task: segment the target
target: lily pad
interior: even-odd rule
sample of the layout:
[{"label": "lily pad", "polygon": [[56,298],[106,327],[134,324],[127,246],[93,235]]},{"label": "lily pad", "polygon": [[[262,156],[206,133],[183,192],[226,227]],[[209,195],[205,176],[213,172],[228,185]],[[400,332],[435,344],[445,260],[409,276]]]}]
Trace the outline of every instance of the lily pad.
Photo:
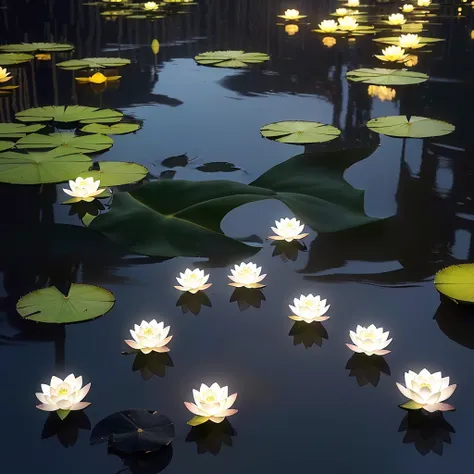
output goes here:
[{"label": "lily pad", "polygon": [[20,138],[25,136],[26,134],[36,132],[44,128],[46,125],[35,124],[31,125],[27,125],[16,123],[0,123],[0,138]]},{"label": "lily pad", "polygon": [[131,61],[129,59],[116,57],[99,57],[95,58],[91,58],[75,59],[65,61],[57,64],[58,67],[67,70],[93,69],[98,68],[102,69],[105,68],[114,68],[129,65]]},{"label": "lily pad", "polygon": [[425,82],[429,79],[428,75],[422,73],[410,71],[402,69],[368,68],[362,68],[350,71],[346,74],[346,78],[351,81],[377,85],[410,85],[419,84]]},{"label": "lily pad", "polygon": [[[399,45],[399,43],[400,37],[380,37],[382,38],[377,38],[373,39],[373,41],[384,44],[395,45]],[[427,44],[445,41],[443,38],[441,38],[419,37],[420,41],[419,45],[422,45],[418,47],[420,47]]]},{"label": "lily pad", "polygon": [[70,44],[55,43],[47,42],[36,42],[32,43],[28,43],[10,44],[0,46],[0,50],[5,52],[16,53],[30,53],[38,51],[49,52],[64,52],[73,50],[74,46]]},{"label": "lily pad", "polygon": [[321,143],[333,140],[339,136],[341,131],[335,127],[317,122],[297,120],[298,121],[283,121],[269,124],[264,126],[260,129],[262,136],[282,143],[295,144]]},{"label": "lily pad", "polygon": [[438,120],[422,117],[413,116],[409,117],[401,115],[399,116],[390,116],[375,118],[368,121],[366,126],[372,131],[394,137],[413,138],[424,138],[447,135],[454,131],[455,127],[449,123]]},{"label": "lily pad", "polygon": [[17,53],[6,53],[4,54],[0,54],[0,66],[7,66],[19,64],[24,63],[30,61],[35,57],[29,54]]},{"label": "lily pad", "polygon": [[15,143],[10,141],[0,141],[0,152],[13,148],[15,145]]},{"label": "lily pad", "polygon": [[108,442],[108,448],[125,453],[148,452],[157,451],[169,445],[175,437],[175,429],[171,420],[167,417],[151,410],[138,409],[136,410],[125,410],[110,415],[99,422],[94,428],[91,434],[90,443],[92,445],[104,442]]},{"label": "lily pad", "polygon": [[90,153],[98,152],[109,149],[113,144],[113,139],[105,135],[99,134],[76,136],[74,132],[57,132],[47,135],[34,133],[21,138],[16,144],[17,149],[33,149],[50,148],[63,147],[75,149],[77,152]]},{"label": "lily pad", "polygon": [[100,162],[93,164],[100,169],[93,169],[90,171],[83,171],[83,174],[87,173],[87,177],[92,177],[96,180],[100,180],[101,187],[106,187],[123,185],[137,182],[143,179],[148,174],[148,170],[143,166],[135,163],[127,162]]},{"label": "lily pad", "polygon": [[239,68],[246,68],[250,64],[256,64],[264,62],[270,59],[269,55],[262,53],[255,53],[253,52],[247,53],[243,51],[216,51],[212,52],[207,52],[197,55],[194,59],[198,64],[218,67]]},{"label": "lily pad", "polygon": [[447,297],[456,301],[474,303],[474,264],[461,264],[447,267],[443,269],[436,274],[434,282],[436,289]]},{"label": "lily pad", "polygon": [[67,297],[55,287],[50,287],[34,291],[22,297],[18,302],[16,306],[17,311],[23,318],[37,322],[61,324],[75,323],[93,319],[105,314],[115,305],[115,299],[112,293],[105,289],[97,286],[82,284],[72,284],[70,288]]},{"label": "lily pad", "polygon": [[119,123],[112,125],[105,125],[97,123],[92,123],[82,128],[81,131],[85,133],[98,133],[108,135],[118,135],[131,133],[135,132],[140,129],[140,125],[132,123]]},{"label": "lily pad", "polygon": [[104,109],[93,107],[73,105],[75,106],[47,106],[27,109],[17,113],[15,117],[22,122],[47,122],[51,121],[68,123],[79,122],[85,124],[98,122],[99,123],[114,123],[120,121],[124,115],[121,112],[110,109]]},{"label": "lily pad", "polygon": [[33,152],[29,153],[11,152],[10,151],[0,154],[0,182],[14,184],[40,184],[64,182],[72,179],[76,179],[92,162],[88,156],[79,153],[75,150],[64,148],[56,148],[46,152]]}]

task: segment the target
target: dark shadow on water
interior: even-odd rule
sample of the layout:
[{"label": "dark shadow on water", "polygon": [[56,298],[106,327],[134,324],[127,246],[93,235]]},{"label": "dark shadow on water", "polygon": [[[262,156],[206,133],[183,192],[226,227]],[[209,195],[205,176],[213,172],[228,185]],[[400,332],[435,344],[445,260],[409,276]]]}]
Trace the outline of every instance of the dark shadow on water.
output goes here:
[{"label": "dark shadow on water", "polygon": [[451,424],[446,421],[443,414],[439,412],[435,413],[427,413],[422,410],[408,412],[401,422],[398,431],[405,433],[402,443],[407,444],[414,444],[417,451],[424,456],[432,452],[441,456],[443,452],[444,443],[451,444],[451,434],[455,434],[455,430]]},{"label": "dark shadow on water", "polygon": [[128,473],[135,474],[156,474],[164,470],[171,462],[173,455],[173,449],[171,444],[155,452],[129,454],[109,449],[107,453],[120,457],[124,467],[116,472],[116,474]]},{"label": "dark shadow on water", "polygon": [[355,377],[359,386],[364,386],[370,384],[375,387],[379,384],[381,375],[383,373],[389,376],[391,375],[390,367],[382,356],[373,355],[371,356],[361,353],[354,353],[348,361],[346,365],[346,369],[350,370],[349,375],[351,377]]},{"label": "dark shadow on water", "polygon": [[450,339],[463,346],[474,350],[474,309],[471,305],[457,304],[449,300],[442,301],[435,314],[434,317],[441,331]]},{"label": "dark shadow on water", "polygon": [[323,325],[319,322],[307,323],[303,321],[296,321],[289,332],[289,336],[293,336],[293,342],[294,346],[302,344],[305,348],[309,348],[316,345],[321,347],[324,339],[328,340],[328,335],[327,331]]},{"label": "dark shadow on water", "polygon": [[93,200],[95,201],[89,202],[82,201],[70,205],[69,216],[77,215],[81,219],[87,214],[94,216],[98,216],[101,211],[105,210],[103,203],[97,199]]},{"label": "dark shadow on water", "polygon": [[299,255],[299,252],[307,252],[307,248],[304,242],[296,241],[289,242],[283,241],[274,241],[270,244],[275,247],[271,256],[280,256],[281,260],[286,263],[289,260],[296,261]]},{"label": "dark shadow on water", "polygon": [[149,354],[144,354],[141,352],[137,352],[132,366],[132,372],[140,371],[142,377],[146,382],[155,376],[162,378],[166,376],[166,367],[175,367],[171,356],[167,353],[160,353],[152,352]]},{"label": "dark shadow on water", "polygon": [[226,419],[220,423],[214,423],[210,421],[198,426],[192,427],[188,433],[185,440],[188,443],[196,442],[198,454],[204,454],[208,452],[216,456],[220,451],[223,444],[232,448],[233,444],[232,437],[237,436],[237,433],[229,421]]},{"label": "dark shadow on water", "polygon": [[194,294],[187,292],[183,293],[179,298],[176,304],[177,307],[181,307],[183,314],[190,312],[196,315],[198,315],[201,310],[202,306],[212,307],[212,303],[206,293],[202,291],[200,291]]},{"label": "dark shadow on water", "polygon": [[244,311],[252,307],[256,308],[260,308],[262,301],[265,301],[266,299],[262,291],[259,289],[252,288],[252,289],[241,287],[243,288],[235,288],[230,298],[230,302],[237,302],[239,307],[240,311]]},{"label": "dark shadow on water", "polygon": [[48,439],[56,436],[61,445],[66,448],[72,447],[78,439],[79,434],[79,430],[84,430],[89,431],[91,428],[90,420],[84,411],[73,411],[62,421],[56,413],[57,412],[51,412],[45,422],[41,436],[42,439]]}]

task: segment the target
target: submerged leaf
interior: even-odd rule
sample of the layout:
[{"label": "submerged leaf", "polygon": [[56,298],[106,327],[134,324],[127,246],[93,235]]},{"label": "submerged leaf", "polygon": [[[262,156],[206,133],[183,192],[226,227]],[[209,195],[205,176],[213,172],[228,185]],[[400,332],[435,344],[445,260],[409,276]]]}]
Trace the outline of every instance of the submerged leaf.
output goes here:
[{"label": "submerged leaf", "polygon": [[186,154],[181,154],[183,155],[178,155],[167,158],[163,160],[162,160],[161,164],[167,168],[184,167],[188,165],[190,160],[189,159]]},{"label": "submerged leaf", "polygon": [[262,136],[282,143],[295,144],[321,143],[333,140],[339,136],[341,131],[335,127],[317,122],[298,120],[294,121],[283,121],[269,124],[264,126],[260,129]]},{"label": "submerged leaf", "polygon": [[17,142],[16,147],[19,149],[35,149],[60,147],[71,148],[84,153],[91,153],[106,150],[113,145],[113,140],[106,135],[98,134],[80,136],[76,136],[73,132],[58,132],[47,135],[33,133],[22,138]]},{"label": "submerged leaf", "polygon": [[96,123],[92,123],[82,128],[81,127],[81,131],[87,133],[98,133],[108,135],[118,135],[131,133],[135,132],[140,129],[140,125],[132,123],[119,123],[111,125],[105,125]]},{"label": "submerged leaf", "polygon": [[368,121],[366,126],[373,131],[382,134],[395,137],[412,138],[424,138],[447,135],[454,131],[455,127],[449,123],[438,120],[422,117],[413,116],[409,117],[402,115],[397,116],[390,116],[375,118]]},{"label": "submerged leaf", "polygon": [[239,50],[228,51],[218,51],[201,53],[194,58],[198,64],[219,67],[240,68],[244,68],[248,67],[248,64],[256,64],[264,62],[270,59],[269,55],[262,53],[255,53],[253,52],[249,53]]},{"label": "submerged leaf", "polygon": [[233,164],[228,162],[210,162],[196,167],[197,170],[204,172],[212,173],[219,172],[231,172],[240,170],[241,168],[237,167]]},{"label": "submerged leaf", "polygon": [[422,73],[401,69],[369,68],[363,68],[350,71],[346,74],[346,78],[351,81],[377,85],[411,85],[425,82],[429,79],[428,75]]},{"label": "submerged leaf", "polygon": [[125,58],[111,57],[99,57],[95,58],[91,58],[75,59],[65,61],[57,64],[58,67],[67,70],[93,69],[100,68],[114,68],[129,65],[131,61]]},{"label": "submerged leaf", "polygon": [[462,264],[458,265],[454,265],[443,269],[436,274],[434,282],[436,288],[439,292],[456,301],[474,303],[474,264]]},{"label": "submerged leaf", "polygon": [[120,121],[124,115],[121,112],[110,109],[104,109],[93,107],[72,105],[70,106],[49,106],[32,108],[21,111],[15,115],[16,119],[22,122],[47,122],[51,121],[68,123],[79,122],[84,124],[97,122],[102,123],[112,123]]}]

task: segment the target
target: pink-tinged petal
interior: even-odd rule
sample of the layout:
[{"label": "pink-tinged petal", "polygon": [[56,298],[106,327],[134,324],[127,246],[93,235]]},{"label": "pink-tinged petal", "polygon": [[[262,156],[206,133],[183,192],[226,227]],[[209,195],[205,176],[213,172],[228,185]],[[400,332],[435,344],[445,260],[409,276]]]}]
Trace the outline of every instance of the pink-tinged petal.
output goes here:
[{"label": "pink-tinged petal", "polygon": [[123,341],[132,348],[137,350],[141,348],[141,345],[135,342],[136,341],[128,340]]},{"label": "pink-tinged petal", "polygon": [[91,383],[89,383],[86,385],[78,392],[77,397],[78,402],[84,399],[89,392],[91,387]]},{"label": "pink-tinged petal", "polygon": [[233,393],[235,394],[230,395],[227,399],[225,406],[226,409],[230,408],[234,404],[236,399],[238,395],[237,393]]},{"label": "pink-tinged petal", "polygon": [[57,409],[59,408],[55,405],[49,404],[40,404],[35,407],[41,410],[50,412],[59,410]]},{"label": "pink-tinged petal", "polygon": [[294,237],[295,240],[300,240],[308,236],[310,234],[308,233],[302,233],[304,234],[300,234]]},{"label": "pink-tinged petal", "polygon": [[159,353],[163,353],[170,352],[170,349],[168,347],[164,346],[159,346],[161,347],[154,347],[152,350],[155,352]]},{"label": "pink-tinged petal", "polygon": [[188,402],[184,402],[184,404],[189,411],[194,414],[198,416],[206,416],[206,413],[201,410],[194,404]]},{"label": "pink-tinged petal", "polygon": [[281,241],[285,240],[284,237],[283,237],[276,235],[274,236],[268,236],[268,240],[269,239],[277,241]]},{"label": "pink-tinged petal", "polygon": [[260,289],[265,287],[266,285],[258,283],[253,283],[249,284],[242,285],[245,286],[246,288],[253,289]]},{"label": "pink-tinged petal", "polygon": [[431,405],[436,404],[439,400],[440,394],[441,393],[437,392],[433,394],[425,401],[426,405]]},{"label": "pink-tinged petal", "polygon": [[224,417],[212,416],[214,417],[210,417],[210,421],[214,422],[215,423],[220,423],[226,418]]},{"label": "pink-tinged petal", "polygon": [[178,291],[182,291],[184,292],[188,290],[184,287],[180,286],[174,286],[174,288],[180,290]]},{"label": "pink-tinged petal", "polygon": [[147,354],[151,353],[152,352],[152,348],[142,347],[140,349],[142,353],[146,355]]},{"label": "pink-tinged petal", "polygon": [[[446,411],[450,411],[455,410],[454,406],[451,405],[446,403],[438,403],[427,406],[422,407],[428,411],[432,412],[437,411],[442,411],[440,412]],[[429,407],[430,409],[427,408]]]},{"label": "pink-tinged petal", "polygon": [[173,339],[173,335],[171,335],[162,340],[161,342],[156,345],[156,347],[160,347],[165,346]]},{"label": "pink-tinged petal", "polygon": [[302,318],[298,316],[290,315],[292,316],[287,316],[291,319],[297,321],[303,321],[303,318]]},{"label": "pink-tinged petal", "polygon": [[72,404],[71,403],[69,400],[58,400],[56,404],[59,409],[67,410],[70,409]]},{"label": "pink-tinged petal", "polygon": [[233,287],[240,288],[245,286],[244,284],[240,283],[229,283],[228,285]]},{"label": "pink-tinged petal", "polygon": [[446,388],[441,391],[440,396],[438,402],[442,402],[446,400],[453,394],[457,387],[456,383]]},{"label": "pink-tinged petal", "polygon": [[373,354],[381,356],[385,355],[390,353],[392,351],[381,349],[379,350],[377,350],[373,352]]},{"label": "pink-tinged petal", "polygon": [[80,402],[73,404],[69,409],[72,411],[76,411],[85,409],[87,407],[92,403],[89,402]]},{"label": "pink-tinged petal", "polygon": [[231,416],[237,413],[239,411],[236,409],[229,409],[222,412],[220,413],[222,416],[227,417]]},{"label": "pink-tinged petal", "polygon": [[353,351],[357,353],[362,353],[365,351],[360,348],[354,345],[346,343],[346,346],[352,350]]},{"label": "pink-tinged petal", "polygon": [[412,395],[412,400],[419,404],[423,405],[427,402],[415,391],[413,390],[411,391]]},{"label": "pink-tinged petal", "polygon": [[438,411],[437,404],[433,404],[431,405],[425,405],[424,404],[423,409],[431,413]]},{"label": "pink-tinged petal", "polygon": [[320,322],[326,321],[327,320],[331,318],[328,316],[319,316],[321,317],[317,317],[313,319],[313,321]]},{"label": "pink-tinged petal", "polygon": [[50,387],[56,387],[62,383],[63,382],[62,379],[59,378],[55,376],[52,376],[50,383]]},{"label": "pink-tinged petal", "polygon": [[398,389],[405,397],[411,400],[413,397],[412,391],[397,382],[396,384]]},{"label": "pink-tinged petal", "polygon": [[198,289],[202,291],[203,291],[211,287],[212,285],[212,283],[208,283],[203,285]]},{"label": "pink-tinged petal", "polygon": [[48,404],[48,402],[44,394],[37,392],[39,393],[35,393],[35,394],[39,401],[43,404]]}]

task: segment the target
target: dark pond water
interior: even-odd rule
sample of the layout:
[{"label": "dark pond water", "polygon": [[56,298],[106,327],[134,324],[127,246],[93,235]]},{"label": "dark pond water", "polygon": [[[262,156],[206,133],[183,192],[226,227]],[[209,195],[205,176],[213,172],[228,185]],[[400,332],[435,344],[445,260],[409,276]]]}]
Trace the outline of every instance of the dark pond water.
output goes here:
[{"label": "dark pond water", "polygon": [[[0,344],[2,470],[21,472],[128,472],[119,458],[108,454],[105,445],[90,446],[87,418],[74,445],[66,450],[56,436],[42,440],[48,414],[36,409],[35,391],[54,374],[82,374],[93,385],[87,400],[93,403],[85,412],[92,426],[111,413],[128,408],[158,409],[172,419],[177,429],[171,450],[148,466],[134,466],[130,472],[157,472],[168,462],[165,473],[216,473],[320,471],[335,473],[468,472],[472,449],[474,409],[474,325],[451,305],[440,307],[440,298],[432,283],[435,272],[452,263],[473,261],[474,179],[472,117],[474,64],[473,15],[471,5],[454,2],[441,6],[423,34],[447,39],[419,55],[414,70],[430,74],[430,81],[419,86],[395,87],[396,97],[383,101],[368,94],[368,85],[349,85],[345,78],[346,70],[377,64],[371,37],[359,37],[352,44],[340,37],[331,49],[322,44],[322,37],[309,30],[336,8],[330,1],[202,0],[182,13],[153,22],[99,16],[103,9],[73,0],[3,0],[0,12],[2,43],[55,40],[75,43],[77,57],[117,55],[132,59],[118,86],[99,91],[76,85],[71,72],[52,69],[48,60],[14,70],[22,87],[11,96],[0,98],[0,121],[10,121],[16,111],[40,105],[77,104],[116,108],[142,123],[142,129],[134,135],[114,136],[115,145],[102,159],[132,161],[145,165],[155,177],[168,170],[160,164],[164,158],[184,154],[194,159],[187,167],[174,168],[174,179],[204,180],[227,179],[249,183],[274,166],[304,151],[304,147],[281,144],[260,138],[259,128],[266,123],[291,119],[313,120],[338,126],[344,133],[334,147],[351,147],[374,139],[364,126],[371,117],[411,113],[454,123],[455,133],[435,139],[409,140],[380,136],[380,145],[372,155],[345,170],[344,178],[356,188],[364,190],[366,214],[387,219],[359,229],[306,237],[308,251],[284,261],[266,239],[275,220],[292,214],[280,201],[268,200],[239,207],[224,218],[222,229],[229,236],[258,235],[265,243],[251,259],[269,273],[260,309],[229,302],[233,289],[227,285],[228,266],[236,259],[173,258],[162,262],[134,255],[122,255],[84,240],[80,252],[61,251],[68,238],[46,242],[38,232],[38,223],[81,225],[77,216],[68,216],[60,186],[1,186],[2,219]],[[31,290],[70,280],[104,286],[115,294],[117,302],[112,311],[98,320],[61,329],[24,324],[14,310],[17,299]],[[395,385],[407,370],[426,368],[448,375],[459,386],[451,401],[457,409],[426,427],[411,419],[397,405],[404,400]],[[129,327],[142,319],[165,320],[174,335],[170,353],[174,365],[159,376],[145,377],[133,367],[133,356],[122,356]],[[239,393],[236,415],[206,438],[191,434],[183,401],[190,400],[192,388],[216,381]],[[388,329],[394,339],[383,367],[358,366],[346,346],[349,329],[372,323]],[[331,305],[331,319],[324,323],[327,334],[291,335],[288,305],[295,296],[311,293],[323,295]],[[213,307],[204,307],[197,316],[176,306],[180,294],[173,287],[177,273],[195,265],[210,267],[212,286],[207,292]],[[227,49],[268,52],[272,60],[249,71],[199,67],[192,58],[200,52]],[[311,25],[301,24],[295,36],[288,35],[275,16],[291,6],[308,15]],[[230,162],[240,169],[227,173],[205,173],[196,168],[206,162]],[[399,4],[374,4],[379,13],[393,13]],[[154,38],[160,40],[160,53],[155,57],[150,46]]]}]

